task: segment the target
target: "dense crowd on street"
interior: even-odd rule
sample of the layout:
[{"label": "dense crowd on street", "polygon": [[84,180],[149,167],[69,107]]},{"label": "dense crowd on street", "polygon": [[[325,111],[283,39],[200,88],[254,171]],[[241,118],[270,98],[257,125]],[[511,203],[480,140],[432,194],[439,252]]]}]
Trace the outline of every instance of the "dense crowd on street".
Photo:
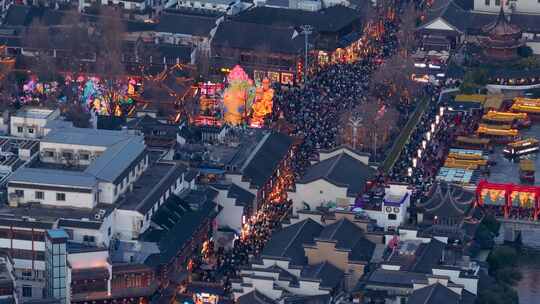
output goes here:
[{"label": "dense crowd on street", "polygon": [[378,38],[366,39],[367,49],[373,50],[354,63],[338,63],[319,68],[310,75],[304,84],[292,88],[277,86],[276,91],[274,114],[279,115],[284,114],[286,120],[294,124],[295,128],[292,134],[303,138],[303,142],[300,147],[296,164],[296,173],[300,175],[318,149],[332,148],[340,144],[338,139],[340,117],[345,111],[350,111],[361,103],[367,100],[370,76],[382,59],[388,57],[396,51],[397,45],[397,22],[393,20],[384,20],[384,32]]},{"label": "dense crowd on street", "polygon": [[[368,49],[372,50],[353,63],[336,63],[321,67],[313,67],[306,81],[296,86],[275,86],[274,111],[276,117],[284,116],[286,120],[294,125],[293,135],[298,136],[303,139],[295,158],[293,171],[296,176],[300,176],[318,150],[336,147],[339,143],[340,118],[342,114],[353,109],[363,102],[367,102],[370,85],[370,76],[380,63],[397,51],[398,43],[397,39],[398,23],[396,19],[384,19],[384,30],[382,34],[365,40]],[[247,220],[247,230],[243,231],[230,251],[219,248],[213,252],[213,265],[210,269],[202,267],[205,263],[203,257],[196,257],[192,259],[194,265],[192,273],[198,273],[202,281],[214,282],[219,281],[223,282],[226,289],[230,288],[230,279],[236,277],[239,266],[246,265],[251,258],[259,255],[275,229],[279,227],[281,220],[289,213],[291,201],[281,201],[277,202],[264,202],[252,217]],[[412,111],[401,111],[402,117],[397,118],[404,124]],[[438,88],[428,87],[424,93],[428,95],[436,95]],[[406,154],[417,142],[410,142]],[[423,118],[429,120],[429,115]]]}]

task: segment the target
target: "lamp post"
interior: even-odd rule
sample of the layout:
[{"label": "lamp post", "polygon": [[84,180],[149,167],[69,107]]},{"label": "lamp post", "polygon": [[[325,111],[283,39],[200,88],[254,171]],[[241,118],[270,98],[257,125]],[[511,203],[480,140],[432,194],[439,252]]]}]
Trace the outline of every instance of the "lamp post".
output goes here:
[{"label": "lamp post", "polygon": [[357,131],[359,127],[360,127],[362,123],[362,119],[361,117],[357,117],[351,116],[349,119],[349,123],[351,124],[352,130],[352,136],[353,136],[352,140],[353,144],[353,148],[356,149],[357,139]]},{"label": "lamp post", "polygon": [[301,33],[302,34],[303,34],[305,39],[304,40],[305,44],[304,46],[305,50],[304,55],[304,83],[305,83],[307,79],[308,59],[308,37],[313,31],[313,27],[310,25],[302,25],[301,27],[300,25]]}]

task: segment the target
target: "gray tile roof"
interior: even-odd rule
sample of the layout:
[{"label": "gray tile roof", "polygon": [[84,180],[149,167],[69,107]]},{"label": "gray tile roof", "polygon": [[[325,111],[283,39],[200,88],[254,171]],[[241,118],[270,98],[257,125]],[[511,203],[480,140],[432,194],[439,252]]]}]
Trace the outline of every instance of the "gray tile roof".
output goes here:
[{"label": "gray tile roof", "polygon": [[210,31],[216,26],[217,16],[206,16],[174,13],[170,12],[165,12],[160,17],[156,30],[158,32],[165,33],[182,34],[196,36],[207,37],[210,35]]},{"label": "gray tile roof", "polygon": [[276,304],[278,303],[255,289],[256,290],[254,290],[239,297],[237,301],[237,304]]},{"label": "gray tile roof", "polygon": [[138,137],[130,137],[119,142],[107,148],[104,153],[89,165],[85,172],[94,176],[100,180],[116,183],[118,183],[119,177],[124,177],[126,169],[138,164],[137,162],[141,160],[144,156],[145,146],[144,141],[142,137],[136,136]]},{"label": "gray tile roof", "polygon": [[328,262],[323,262],[318,264],[305,266],[302,270],[300,276],[302,278],[316,280],[320,281],[320,287],[331,289],[337,288],[343,279],[344,273],[340,269]]},{"label": "gray tile roof", "polygon": [[421,203],[417,206],[422,209],[424,213],[424,220],[433,220],[435,216],[441,219],[448,218],[456,219],[456,225],[460,225],[462,220],[463,220],[472,206],[475,199],[475,195],[473,192],[463,189],[462,187],[441,182],[435,185],[434,189],[431,193],[429,198],[424,202]]},{"label": "gray tile roof", "polygon": [[30,228],[48,230],[48,229],[52,229],[54,224],[52,222],[36,221],[32,221],[24,220],[17,218],[0,218],[0,226],[17,227]]},{"label": "gray tile roof", "polygon": [[96,186],[97,182],[96,178],[90,174],[83,172],[63,170],[21,167],[10,176],[8,180],[9,183],[27,183],[49,185],[83,188],[93,188]]},{"label": "gray tile roof", "polygon": [[323,179],[337,186],[343,187],[347,187],[348,195],[355,196],[363,192],[366,182],[374,176],[377,171],[346,153],[342,153],[317,163],[308,168],[303,176],[298,183],[305,184],[321,179]]},{"label": "gray tile roof", "polygon": [[168,190],[185,171],[186,167],[178,164],[160,163],[156,163],[148,168],[139,178],[134,184],[132,191],[126,194],[122,200],[118,202],[119,206],[118,208],[126,210],[135,210],[145,215],[158,201],[161,196]]},{"label": "gray tile roof", "polygon": [[77,228],[93,230],[99,230],[101,226],[102,222],[92,221],[83,220],[67,219],[59,219],[58,223],[58,227],[73,228]]},{"label": "gray tile roof", "polygon": [[427,274],[411,272],[392,270],[388,270],[379,268],[372,272],[369,276],[366,281],[367,285],[391,286],[396,287],[409,288],[413,288],[413,281],[425,280]]},{"label": "gray tile roof", "polygon": [[235,200],[236,204],[242,206],[247,207],[252,206],[253,203],[255,199],[255,195],[233,183],[229,186],[227,194],[227,197],[236,199]]},{"label": "gray tile roof", "polygon": [[292,138],[284,134],[275,132],[272,132],[265,135],[262,142],[256,147],[246,161],[242,169],[242,177],[248,180],[251,184],[258,188],[264,186],[276,171],[280,163],[287,155],[293,143]]},{"label": "gray tile roof", "polygon": [[59,128],[51,130],[42,140],[42,142],[46,142],[79,145],[90,146],[109,147],[125,140],[130,137],[136,137],[135,135],[131,135],[121,131],[97,129],[67,127],[69,128]]},{"label": "gray tile roof", "polygon": [[336,32],[342,30],[356,22],[360,22],[360,14],[354,10],[340,5],[332,6],[316,12],[294,9],[284,8],[289,6],[288,2],[274,1],[272,5],[284,7],[255,7],[249,10],[242,12],[232,18],[236,21],[261,24],[282,27],[298,27],[302,25],[310,25],[314,27],[316,31],[325,32]]},{"label": "gray tile roof", "polygon": [[290,259],[292,265],[305,265],[307,261],[302,244],[308,242],[313,242],[313,240],[323,229],[322,225],[310,219],[305,220],[276,231],[263,249],[262,256],[278,258],[283,258]]},{"label": "gray tile roof", "polygon": [[325,227],[324,228],[316,239],[317,240],[331,241],[336,243],[336,249],[346,250],[349,251],[349,259],[355,261],[369,261],[373,254],[375,248],[375,244],[364,237],[362,229],[357,226],[349,220],[345,218]]},{"label": "gray tile roof", "polygon": [[460,295],[439,283],[431,285],[416,290],[410,295],[407,303],[410,304],[461,304]]},{"label": "gray tile roof", "polygon": [[185,213],[182,220],[175,225],[170,230],[163,233],[158,242],[160,253],[151,255],[145,260],[144,264],[153,267],[160,265],[165,265],[171,262],[184,248],[189,239],[204,225],[209,223],[217,214],[215,210],[216,204],[212,202],[207,202],[197,210],[191,211]]},{"label": "gray tile roof", "polygon": [[262,50],[270,53],[287,54],[297,55],[302,49],[303,45],[303,39],[299,36],[294,37],[295,31],[293,28],[287,28],[261,24],[242,22],[228,20],[223,22],[219,25],[212,41],[212,46],[236,49],[253,50]]},{"label": "gray tile roof", "polygon": [[446,247],[446,244],[442,242],[435,239],[431,239],[429,243],[420,245],[416,253],[416,258],[415,262],[412,266],[411,271],[422,273],[432,273],[432,269],[438,265],[442,258],[444,251]]},{"label": "gray tile roof", "polygon": [[332,296],[329,294],[324,294],[320,295],[290,295],[284,298],[283,304],[328,304],[332,303]]}]

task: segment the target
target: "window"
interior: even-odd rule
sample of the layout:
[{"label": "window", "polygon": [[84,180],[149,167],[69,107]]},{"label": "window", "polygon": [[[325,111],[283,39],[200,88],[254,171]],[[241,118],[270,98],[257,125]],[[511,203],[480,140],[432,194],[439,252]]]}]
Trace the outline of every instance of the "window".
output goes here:
[{"label": "window", "polygon": [[79,156],[81,160],[85,160],[85,161],[89,160],[89,156],[90,157],[88,153],[80,153]]},{"label": "window", "polygon": [[55,153],[54,151],[44,151],[44,156],[48,158],[53,158]]},{"label": "window", "polygon": [[388,214],[388,219],[391,220],[396,220],[397,219],[397,215],[395,214]]},{"label": "window", "polygon": [[24,190],[15,190],[16,197],[17,196],[22,198],[23,196],[24,198]]},{"label": "window", "polygon": [[34,129],[32,128],[28,128],[28,133],[33,134],[34,133]]},{"label": "window", "polygon": [[72,159],[72,155],[74,155],[70,152],[62,152],[62,157],[67,160],[71,160]]},{"label": "window", "polygon": [[40,199],[40,200],[44,199],[44,192],[40,191],[36,191],[35,193],[35,197],[36,199]]},{"label": "window", "polygon": [[108,236],[112,235],[111,234],[111,227],[109,227],[108,230]]},{"label": "window", "polygon": [[22,270],[21,275],[22,279],[26,279],[28,280],[32,279],[32,270]]},{"label": "window", "polygon": [[23,133],[23,127],[17,127],[17,132],[19,133]]},{"label": "window", "polygon": [[490,6],[490,0],[485,0],[485,4],[486,6]]},{"label": "window", "polygon": [[495,0],[495,4],[496,6],[500,6],[501,4],[501,0]]},{"label": "window", "polygon": [[32,286],[30,285],[23,285],[22,288],[22,293],[23,297],[32,297]]},{"label": "window", "polygon": [[94,243],[95,241],[95,237],[93,236],[84,235],[83,237],[83,241],[85,242]]},{"label": "window", "polygon": [[59,201],[64,201],[66,200],[66,196],[65,193],[57,193],[56,196],[56,200]]}]

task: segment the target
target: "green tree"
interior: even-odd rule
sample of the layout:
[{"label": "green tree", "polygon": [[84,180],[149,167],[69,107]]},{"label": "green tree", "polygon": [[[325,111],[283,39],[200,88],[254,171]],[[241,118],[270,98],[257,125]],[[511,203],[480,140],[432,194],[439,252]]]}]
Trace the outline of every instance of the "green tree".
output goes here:
[{"label": "green tree", "polygon": [[533,55],[533,49],[532,51],[531,47],[525,45],[520,47],[517,50],[518,55],[522,57],[528,57]]},{"label": "green tree", "polygon": [[481,225],[484,226],[485,226],[485,228],[495,235],[498,235],[500,227],[500,223],[497,220],[493,214],[486,214],[486,215],[483,219]]},{"label": "green tree", "polygon": [[465,73],[463,81],[460,89],[465,93],[468,94],[476,93],[478,90],[486,85],[489,79],[488,72],[484,69],[474,69]]},{"label": "green tree", "polygon": [[477,300],[476,299],[476,304],[519,304],[519,299],[516,291],[509,286],[504,284],[496,284],[491,288],[480,289]]},{"label": "green tree", "polygon": [[496,274],[496,280],[500,282],[511,286],[515,286],[522,278],[522,276],[518,269],[513,267],[505,267],[500,269],[499,269]]},{"label": "green tree", "polygon": [[517,251],[513,248],[508,246],[502,246],[493,250],[489,256],[487,260],[490,268],[490,272],[495,274],[501,269],[507,267],[517,267],[518,257]]}]

